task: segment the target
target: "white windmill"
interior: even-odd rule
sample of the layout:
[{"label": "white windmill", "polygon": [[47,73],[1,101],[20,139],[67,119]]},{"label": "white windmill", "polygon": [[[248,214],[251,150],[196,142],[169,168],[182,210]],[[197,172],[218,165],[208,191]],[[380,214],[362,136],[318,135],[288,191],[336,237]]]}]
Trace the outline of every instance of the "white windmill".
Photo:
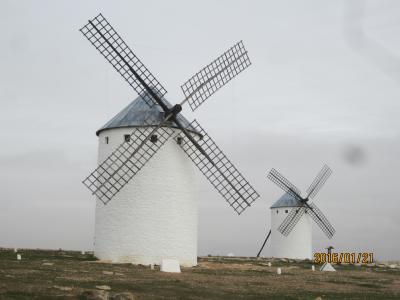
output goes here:
[{"label": "white windmill", "polygon": [[315,203],[310,203],[309,200],[314,198],[333,171],[325,164],[308,189],[306,198],[302,198],[300,190],[291,183],[281,174],[277,170],[272,169],[267,177],[286,192],[271,206],[271,229],[266,238],[258,254],[258,257],[264,247],[267,240],[271,235],[271,256],[281,258],[304,259],[312,259],[312,221],[313,219],[329,239],[332,237],[336,231]]},{"label": "white windmill", "polygon": [[184,266],[193,266],[197,264],[197,201],[196,178],[191,160],[239,215],[260,196],[250,185],[222,152],[196,120],[190,123],[180,114],[183,104],[188,102],[193,111],[221,87],[251,64],[242,42],[238,43],[187,81],[182,87],[185,98],[181,103],[173,106],[164,98],[166,91],[163,87],[130,49],[103,16],[99,14],[80,30],[138,94],[139,98],[131,103],[97,132],[99,139],[98,166],[83,182],[97,198],[94,253],[99,259],[115,262],[129,262],[137,264],[160,264],[163,259],[176,259]]}]

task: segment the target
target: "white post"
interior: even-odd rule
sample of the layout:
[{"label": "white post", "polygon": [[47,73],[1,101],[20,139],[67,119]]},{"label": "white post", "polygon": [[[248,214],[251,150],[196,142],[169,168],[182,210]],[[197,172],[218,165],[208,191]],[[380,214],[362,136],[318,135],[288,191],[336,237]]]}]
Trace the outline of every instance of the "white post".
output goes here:
[{"label": "white post", "polygon": [[315,272],[315,266],[313,264],[311,268],[313,272],[314,270]]},{"label": "white post", "polygon": [[277,274],[280,275],[281,275],[282,271],[281,272],[281,268],[277,268]]},{"label": "white post", "polygon": [[17,260],[21,260],[22,258],[21,259],[21,254],[17,254]]}]

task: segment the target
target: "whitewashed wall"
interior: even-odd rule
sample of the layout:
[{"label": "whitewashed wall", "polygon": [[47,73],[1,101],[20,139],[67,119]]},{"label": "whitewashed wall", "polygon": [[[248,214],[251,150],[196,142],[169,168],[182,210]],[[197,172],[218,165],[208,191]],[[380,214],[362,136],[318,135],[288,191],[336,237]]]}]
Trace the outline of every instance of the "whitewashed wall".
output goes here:
[{"label": "whitewashed wall", "polygon": [[[128,262],[136,264],[160,264],[163,258],[177,258],[182,266],[192,266],[197,265],[197,233],[198,215],[197,202],[198,188],[196,182],[196,168],[172,138],[171,138],[127,185],[106,205],[97,199],[96,211],[94,255],[100,259],[115,262]],[[130,134],[134,128],[116,128],[100,132],[99,139],[99,154],[98,161],[102,162],[123,140],[125,134]],[[109,136],[109,144],[105,143],[105,136]]]},{"label": "whitewashed wall", "polygon": [[[271,257],[299,259],[312,259],[312,225],[311,220],[308,214],[304,214],[288,236],[286,237],[277,230],[292,208],[293,207],[282,207],[278,208],[271,208],[271,238],[270,242],[271,248]],[[287,209],[288,213],[285,212]]]}]

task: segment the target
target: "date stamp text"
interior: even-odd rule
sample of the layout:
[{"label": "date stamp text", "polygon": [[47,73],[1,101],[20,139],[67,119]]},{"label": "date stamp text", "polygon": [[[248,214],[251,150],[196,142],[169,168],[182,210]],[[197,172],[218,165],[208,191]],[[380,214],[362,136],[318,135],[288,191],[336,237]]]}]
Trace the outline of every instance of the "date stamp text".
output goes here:
[{"label": "date stamp text", "polygon": [[374,261],[373,257],[373,253],[367,252],[362,252],[358,253],[352,252],[330,253],[323,253],[318,252],[314,253],[314,262],[317,263],[339,263],[364,264],[373,263]]}]

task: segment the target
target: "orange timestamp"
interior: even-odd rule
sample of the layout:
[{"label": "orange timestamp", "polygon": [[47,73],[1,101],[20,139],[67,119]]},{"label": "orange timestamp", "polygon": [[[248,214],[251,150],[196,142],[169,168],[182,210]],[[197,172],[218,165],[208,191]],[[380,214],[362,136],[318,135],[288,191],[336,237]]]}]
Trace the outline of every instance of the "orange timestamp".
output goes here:
[{"label": "orange timestamp", "polygon": [[352,264],[359,263],[364,264],[373,263],[374,261],[373,257],[373,253],[367,252],[363,252],[357,253],[353,252],[331,253],[323,253],[318,252],[314,253],[314,262],[317,263],[354,263]]}]

